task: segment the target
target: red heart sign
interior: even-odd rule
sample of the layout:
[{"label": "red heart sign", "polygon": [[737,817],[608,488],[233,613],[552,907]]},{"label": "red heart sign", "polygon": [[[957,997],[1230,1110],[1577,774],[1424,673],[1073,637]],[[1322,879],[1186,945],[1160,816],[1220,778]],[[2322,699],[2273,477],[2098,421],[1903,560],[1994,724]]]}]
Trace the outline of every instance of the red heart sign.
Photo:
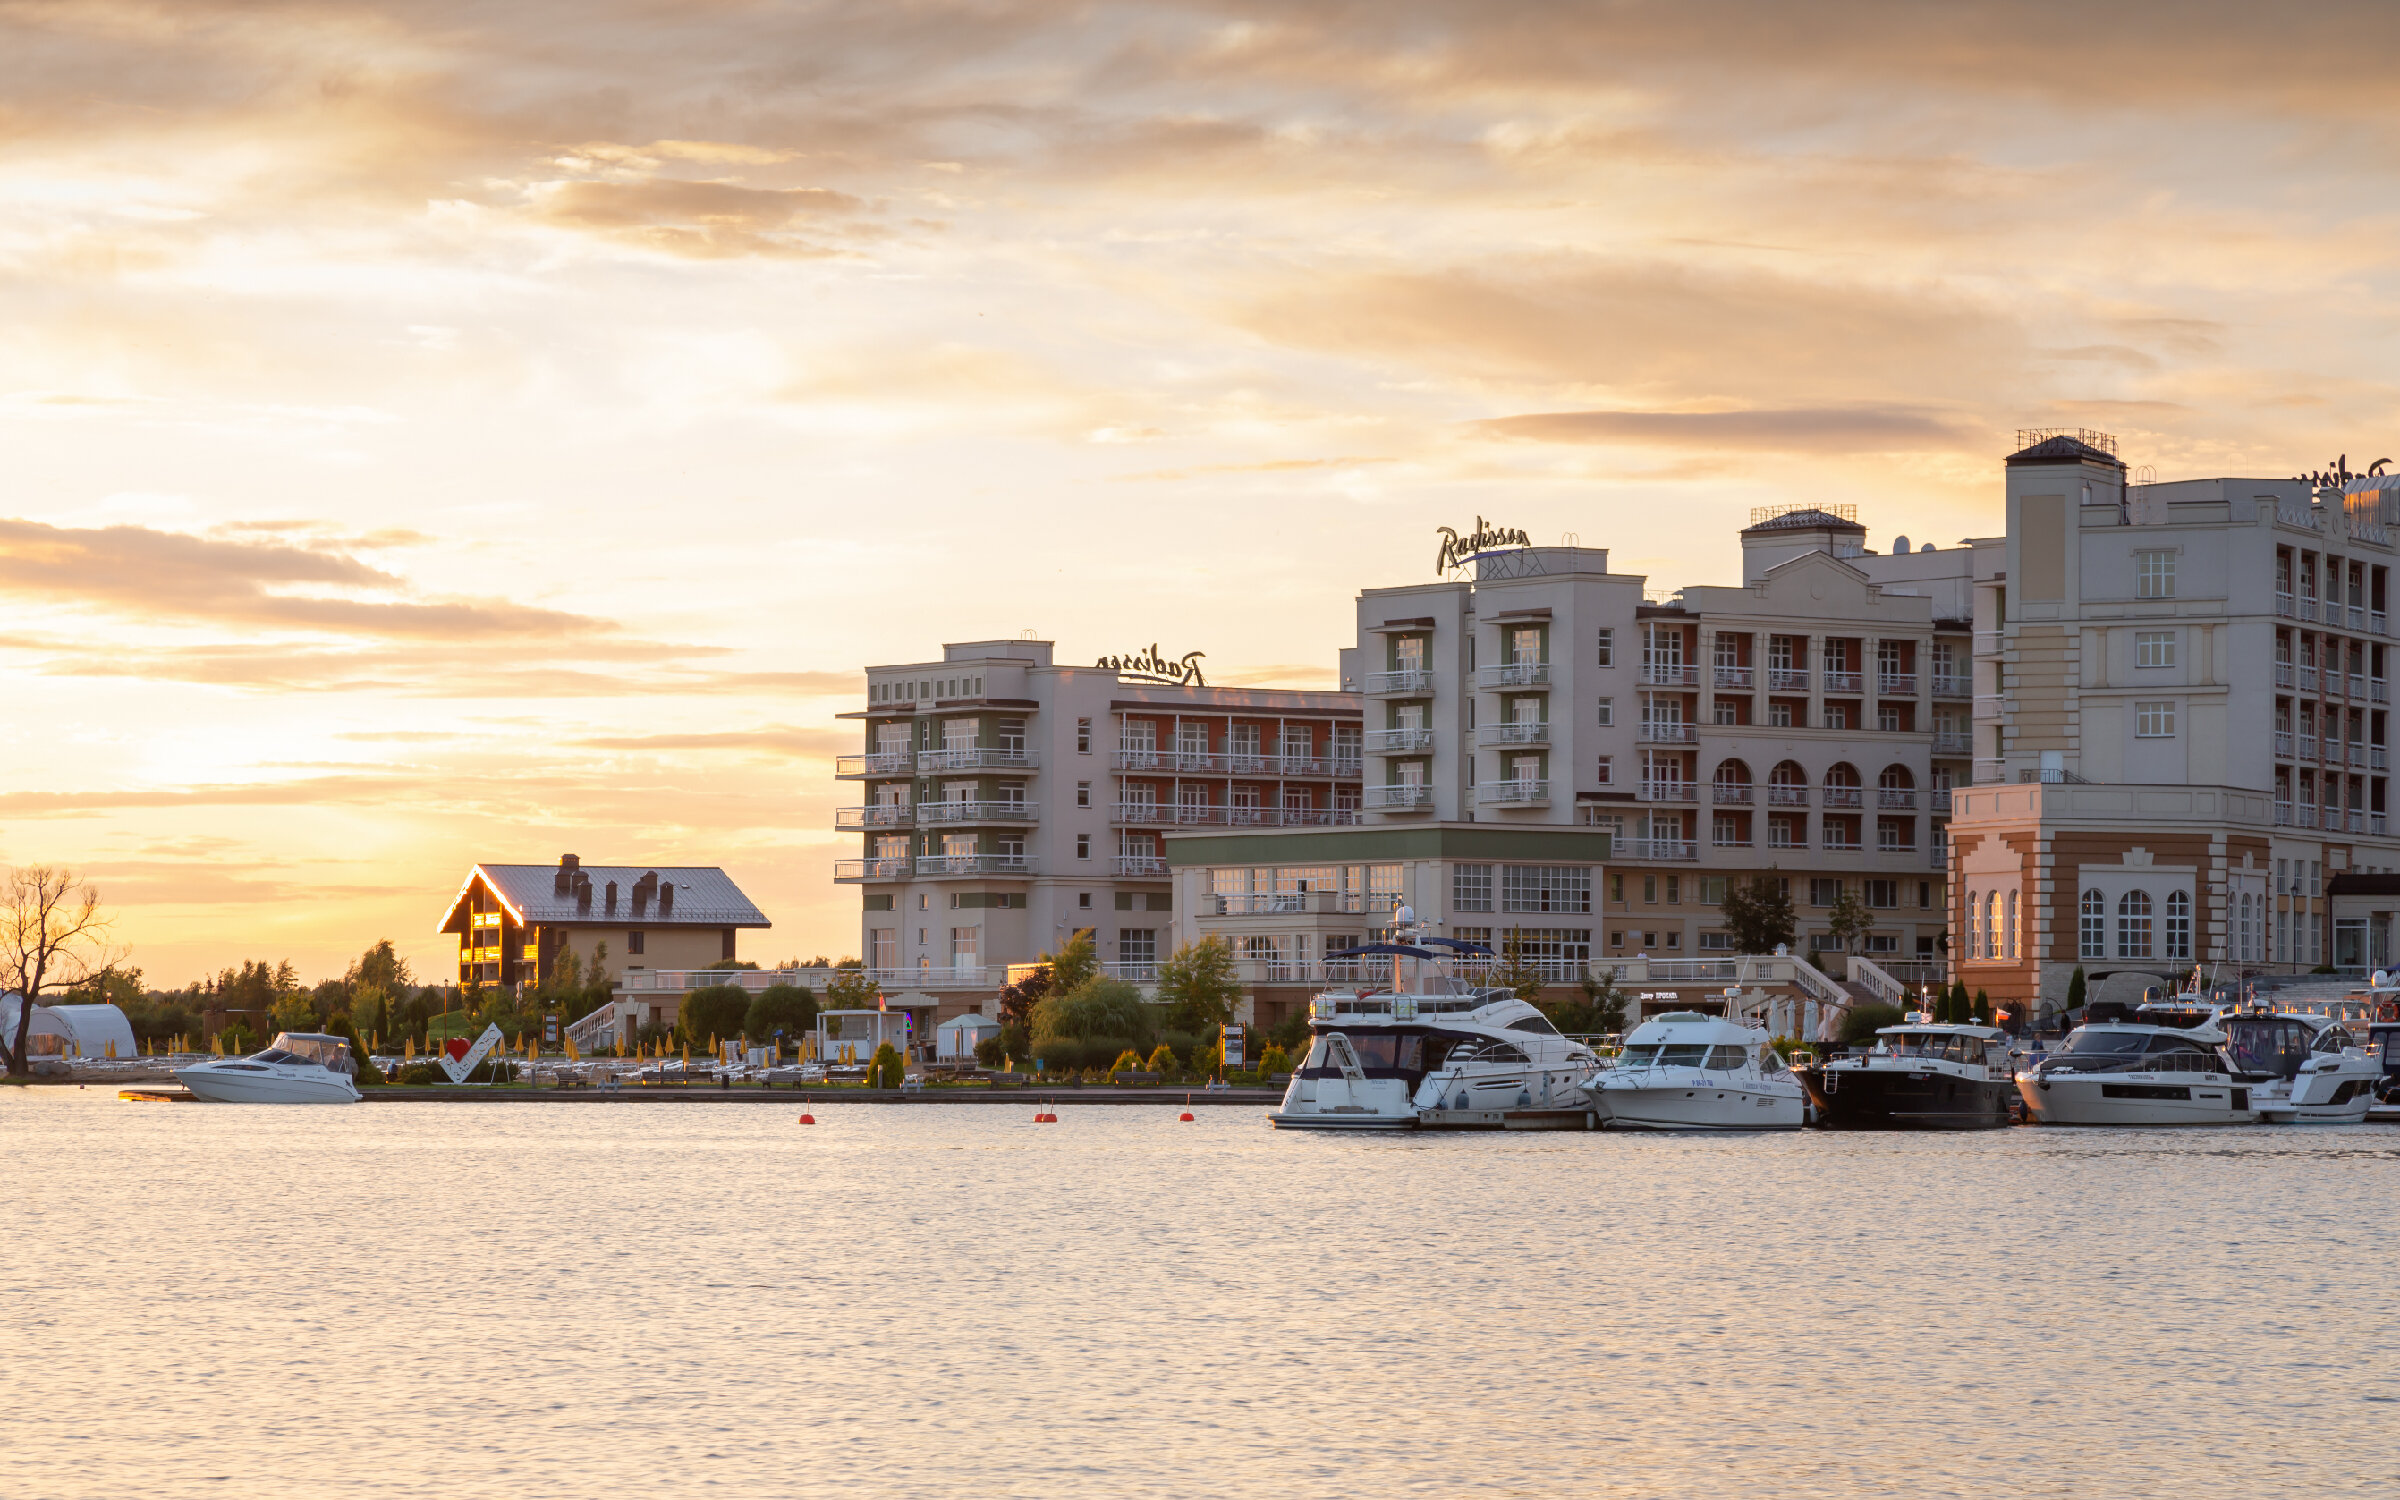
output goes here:
[{"label": "red heart sign", "polygon": [[454,1037],[447,1040],[444,1045],[444,1052],[454,1061],[462,1060],[470,1049],[470,1043],[462,1038]]}]

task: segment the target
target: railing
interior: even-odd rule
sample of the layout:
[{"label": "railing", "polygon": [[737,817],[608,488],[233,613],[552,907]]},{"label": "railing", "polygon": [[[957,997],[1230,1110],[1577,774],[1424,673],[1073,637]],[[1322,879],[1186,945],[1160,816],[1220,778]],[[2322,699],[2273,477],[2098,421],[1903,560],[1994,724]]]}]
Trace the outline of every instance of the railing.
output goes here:
[{"label": "railing", "polygon": [[1914,697],[1917,692],[1917,677],[1910,673],[1878,674],[1877,689],[1878,696]]},{"label": "railing", "polygon": [[1937,838],[1928,845],[1928,862],[1930,867],[1936,869],[1945,869],[1948,863],[1949,845],[1946,839]]},{"label": "railing", "polygon": [[2347,746],[2347,762],[2350,767],[2360,769],[2367,769],[2367,759],[2366,746],[2361,743],[2352,743]]},{"label": "railing", "polygon": [[2370,610],[2370,632],[2380,635],[2388,633],[2386,613],[2381,610]]},{"label": "railing", "polygon": [[931,855],[918,856],[915,863],[917,875],[930,877],[991,874],[1004,875],[1030,875],[1032,871],[1030,859],[1020,854],[979,853],[975,854]]},{"label": "railing", "polygon": [[755,993],[779,984],[800,985],[821,994],[841,971],[829,966],[806,966],[771,970],[709,969],[628,969],[621,972],[613,983],[617,992],[679,992],[710,986],[731,986]]},{"label": "railing", "polygon": [[912,871],[912,860],[904,856],[900,857],[836,860],[834,876],[836,881],[879,881],[908,879]]},{"label": "railing", "polygon": [[1790,955],[1794,982],[1813,999],[1846,1009],[1853,999],[1840,985],[1805,960],[1795,955]]},{"label": "railing", "polygon": [[1111,758],[1117,770],[1166,774],[1287,778],[1292,777],[1355,777],[1361,773],[1361,761],[1346,756],[1330,758],[1316,755],[1283,755],[1246,751],[1217,752],[1136,748],[1120,748]]},{"label": "railing", "polygon": [[1862,789],[1854,786],[1828,785],[1821,789],[1822,805],[1827,808],[1857,808],[1863,805]]},{"label": "railing", "polygon": [[1623,857],[1636,860],[1680,862],[1696,862],[1698,858],[1697,841],[1677,838],[1629,838],[1622,841]]},{"label": "railing", "polygon": [[2274,805],[2274,822],[2276,826],[2291,826],[2294,821],[2293,804],[2287,801],[2277,801]]},{"label": "railing", "polygon": [[1855,834],[1828,826],[1822,833],[1819,848],[1827,852],[1863,852],[1863,843]]},{"label": "railing", "polygon": [[1254,827],[1345,826],[1358,821],[1355,808],[1277,807],[1264,805],[1143,802],[1114,803],[1111,810],[1111,821],[1127,826]]},{"label": "railing", "polygon": [[1697,664],[1645,662],[1640,669],[1640,681],[1644,686],[1697,687],[1699,679],[1699,668]]},{"label": "railing", "polygon": [[2389,770],[2389,752],[2387,747],[2382,745],[2370,746],[2370,768],[2376,770]]},{"label": "railing", "polygon": [[1364,738],[1368,753],[1391,754],[1429,751],[1433,745],[1433,731],[1425,726],[1370,730]]},{"label": "railing", "polygon": [[1754,784],[1746,782],[1716,782],[1712,784],[1711,798],[1715,804],[1723,806],[1747,806],[1753,803]]},{"label": "railing", "polygon": [[2377,678],[2370,681],[2370,697],[2372,702],[2380,704],[2390,703],[2389,684],[2386,679]]},{"label": "railing", "polygon": [[2347,628],[2356,631],[2366,630],[2366,620],[2367,612],[2363,607],[2356,605],[2346,606]]},{"label": "railing", "polygon": [[1878,788],[1877,802],[1878,808],[1892,810],[1913,810],[1916,806],[1916,792],[1912,789]]},{"label": "railing", "polygon": [[1481,726],[1478,731],[1478,743],[1485,746],[1538,744],[1547,743],[1549,736],[1549,725],[1545,722],[1503,722]]},{"label": "railing", "polygon": [[1639,801],[1657,803],[1696,803],[1698,799],[1698,783],[1691,781],[1643,781],[1638,787]]},{"label": "railing", "polygon": [[2347,676],[2347,696],[2354,699],[2364,700],[2366,696],[2366,679],[2363,674],[2352,673]]},{"label": "railing", "polygon": [[2274,612],[2279,617],[2291,618],[2296,617],[2294,597],[2288,590],[2278,590],[2275,595]]},{"label": "railing", "polygon": [[1936,674],[1931,681],[1932,695],[1937,698],[1965,699],[1972,696],[1972,679],[1966,676]]},{"label": "railing", "polygon": [[1753,846],[1753,839],[1736,825],[1735,827],[1712,827],[1711,847],[1726,848],[1748,848]]},{"label": "railing", "polygon": [[1986,719],[2002,717],[2006,711],[2006,695],[2001,693],[1977,694],[1974,699],[1974,710],[1977,717]]},{"label": "railing", "polygon": [[1433,806],[1433,789],[1429,784],[1402,784],[1368,786],[1363,789],[1365,806],[1368,810],[1383,811],[1405,811],[1428,810]]},{"label": "railing", "polygon": [[2278,730],[2273,733],[2273,753],[2277,758],[2295,759],[2293,734],[2287,730]]},{"label": "railing", "polygon": [[1753,688],[1754,671],[1750,667],[1718,665],[1713,670],[1714,687],[1721,690],[1749,690]]},{"label": "railing", "polygon": [[1369,695],[1428,694],[1434,690],[1434,673],[1429,669],[1418,668],[1368,674],[1366,681],[1366,691]]},{"label": "railing", "polygon": [[1150,854],[1120,854],[1114,856],[1114,874],[1123,877],[1164,877],[1171,873],[1168,863],[1163,856]]},{"label": "railing", "polygon": [[1225,916],[1330,914],[1359,914],[1367,910],[1368,894],[1357,890],[1343,891],[1327,889],[1302,892],[1264,892],[1209,894],[1200,898],[1202,915]]},{"label": "railing", "polygon": [[1947,975],[1947,965],[1940,959],[1892,959],[1876,960],[1878,966],[1895,981],[1911,989],[1916,989],[1945,982]]},{"label": "railing", "polygon": [[1477,669],[1477,685],[1482,688],[1504,688],[1548,685],[1550,679],[1550,665],[1546,662],[1514,662],[1485,666]]},{"label": "railing", "polygon": [[943,824],[1005,822],[1030,822],[1038,820],[1038,803],[1011,799],[1007,800],[950,800],[921,802],[917,806],[919,821],[926,824]]},{"label": "railing", "polygon": [[1967,755],[1972,751],[1972,732],[1936,730],[1932,736],[1932,750],[1934,754]]},{"label": "railing", "polygon": [[2020,769],[2017,779],[2020,784],[2090,784],[2086,778],[2078,772],[2061,767],[2042,767]]},{"label": "railing", "polygon": [[1136,984],[1155,984],[1158,980],[1160,965],[1156,960],[1144,961],[1121,961],[1105,963],[1101,969],[1107,976]]},{"label": "railing", "polygon": [[912,774],[915,762],[914,750],[902,749],[836,757],[836,778]]},{"label": "railing", "polygon": [[974,964],[928,965],[912,968],[869,968],[862,971],[870,981],[879,987],[896,989],[925,988],[998,987],[1005,982],[1005,966]]},{"label": "railing", "polygon": [[1034,769],[1038,762],[1032,753],[1020,747],[960,747],[918,752],[915,769],[920,773],[989,768],[998,769]]},{"label": "railing", "polygon": [[1975,654],[1979,656],[2000,655],[2005,649],[2005,630],[1978,630],[1973,633]]},{"label": "railing", "polygon": [[1775,692],[1808,692],[1810,684],[1810,674],[1806,668],[1790,668],[1770,667],[1767,674],[1769,690]]},{"label": "railing", "polygon": [[2294,684],[2294,667],[2290,661],[2276,661],[2274,665],[2274,683],[2276,687],[2290,689]]},{"label": "railing", "polygon": [[2351,833],[2362,833],[2366,831],[2365,814],[2363,809],[2352,808],[2347,812],[2347,831]]},{"label": "railing", "polygon": [[2317,601],[2314,597],[2304,596],[2299,600],[2298,618],[2304,621],[2314,622],[2317,618]]},{"label": "railing", "polygon": [[1768,832],[1767,847],[1780,850],[1803,850],[1810,847],[1805,828],[1783,823],[1776,823],[1771,820]]},{"label": "railing", "polygon": [[1950,788],[1935,788],[1930,793],[1930,811],[1937,813],[1946,814],[1952,811],[1952,792]]},{"label": "railing", "polygon": [[1976,784],[1988,784],[2004,782],[2006,778],[2006,765],[2004,757],[1975,757],[1973,767]]},{"label": "railing", "polygon": [[2388,836],[2389,828],[2387,815],[2383,813],[2371,813],[2369,819],[2371,833],[2377,836]]},{"label": "railing", "polygon": [[1767,804],[1774,807],[1805,807],[1809,805],[1811,789],[1807,786],[1770,783],[1768,788]]},{"label": "railing", "polygon": [[1912,855],[1918,852],[1912,829],[1907,831],[1908,835],[1904,840],[1901,829],[1878,829],[1877,853],[1881,854],[1902,855]]},{"label": "railing", "polygon": [[1865,955],[1853,955],[1848,958],[1848,977],[1879,1001],[1906,1009],[1910,993],[1909,987]]},{"label": "railing", "polygon": [[909,803],[895,804],[871,804],[866,806],[838,808],[835,815],[835,828],[840,831],[906,827],[912,823],[914,810]]},{"label": "railing", "polygon": [[1547,780],[1513,780],[1477,783],[1475,787],[1476,801],[1479,805],[1546,805],[1549,800],[1549,789]]},{"label": "railing", "polygon": [[1638,739],[1645,743],[1695,744],[1697,737],[1697,726],[1693,723],[1678,721],[1644,721],[1639,725]]}]

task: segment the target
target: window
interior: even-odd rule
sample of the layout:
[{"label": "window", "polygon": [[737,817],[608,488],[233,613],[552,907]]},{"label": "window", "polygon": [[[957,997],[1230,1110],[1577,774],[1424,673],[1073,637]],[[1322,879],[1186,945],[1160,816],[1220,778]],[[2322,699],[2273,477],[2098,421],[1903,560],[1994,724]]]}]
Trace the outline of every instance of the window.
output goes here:
[{"label": "window", "polygon": [[1507,866],[1502,867],[1502,910],[1510,912],[1590,912],[1591,870],[1585,866]]},{"label": "window", "polygon": [[980,927],[954,927],[949,929],[950,965],[953,969],[974,968],[980,966]]},{"label": "window", "polygon": [[1078,909],[1090,909],[1092,905],[1092,892],[1079,892],[1077,901]]},{"label": "window", "polygon": [[1088,718],[1079,718],[1076,722],[1076,749],[1079,754],[1091,754],[1092,732],[1092,721]]},{"label": "window", "polygon": [[2136,890],[2127,893],[2118,903],[2118,928],[2117,957],[2121,959],[2146,959],[2152,955],[2152,901],[2146,892]]},{"label": "window", "polygon": [[2105,925],[2106,903],[2102,892],[2095,888],[2082,892],[2079,955],[2082,959],[2093,960],[2105,958]]},{"label": "window", "polygon": [[1459,911],[1488,912],[1492,910],[1492,867],[1488,864],[1461,864],[1453,867],[1453,909]]},{"label": "window", "polygon": [[1643,900],[1645,904],[1658,904],[1658,877],[1653,874],[1646,874],[1643,878]]},{"label": "window", "polygon": [[1076,785],[1076,807],[1087,807],[1091,805],[1090,801],[1091,783],[1087,781],[1079,781]]},{"label": "window", "polygon": [[1897,908],[1899,904],[1899,881],[1888,879],[1869,879],[1864,882],[1864,903],[1871,908]]},{"label": "window", "polygon": [[2176,632],[2166,630],[2152,631],[2136,631],[2136,665],[2140,668],[2173,668],[2176,663]]},{"label": "window", "polygon": [[1596,700],[1596,722],[1601,727],[1612,727],[1614,723],[1613,708],[1613,698],[1603,697]]},{"label": "window", "polygon": [[1682,899],[1681,890],[1681,878],[1678,874],[1665,876],[1666,892],[1665,899],[1668,904],[1680,904]]},{"label": "window", "polygon": [[1769,713],[1769,727],[1796,727],[1792,704],[1787,700],[1776,699],[1770,700]]},{"label": "window", "polygon": [[1076,858],[1080,860],[1088,860],[1090,856],[1090,846],[1091,840],[1089,834],[1079,834],[1076,838]]},{"label": "window", "polygon": [[2137,597],[2144,599],[2162,599],[2175,597],[2175,554],[2171,551],[2140,551],[2135,554]]},{"label": "window", "polygon": [[1613,629],[1604,628],[1597,631],[1597,643],[1596,664],[1601,667],[1613,667]]},{"label": "window", "polygon": [[2148,738],[2167,738],[2175,736],[2175,702],[2170,701],[2141,701],[2136,703],[2137,737]]},{"label": "window", "polygon": [[639,955],[645,953],[645,933],[640,930],[628,930],[627,935],[627,951],[629,955]]},{"label": "window", "polygon": [[1703,877],[1701,901],[1706,905],[1721,905],[1725,902],[1730,878],[1721,876]]},{"label": "window", "polygon": [[1596,784],[1603,786],[1614,785],[1613,774],[1613,756],[1599,756],[1596,762]]},{"label": "window", "polygon": [[1813,906],[1829,907],[1837,903],[1841,895],[1842,883],[1839,878],[1811,878],[1809,882],[1809,904]]},{"label": "window", "polygon": [[2187,892],[2175,891],[2167,898],[2165,910],[2163,957],[2170,960],[2187,960],[2191,957],[2192,933],[2191,897]]},{"label": "window", "polygon": [[1621,905],[1626,901],[1624,876],[1621,873],[1610,875],[1608,899],[1616,902]]},{"label": "window", "polygon": [[1118,933],[1118,959],[1122,964],[1147,965],[1157,962],[1157,930],[1153,928],[1138,929],[1120,929]]},{"label": "window", "polygon": [[2017,910],[2018,898],[2017,891],[2012,888],[2004,893],[2003,921],[2000,931],[2004,947],[2004,960],[2013,961],[2017,958]]},{"label": "window", "polygon": [[1705,953],[1730,953],[1734,951],[1733,935],[1729,932],[1715,931],[1703,931],[1699,936],[1699,950]]}]

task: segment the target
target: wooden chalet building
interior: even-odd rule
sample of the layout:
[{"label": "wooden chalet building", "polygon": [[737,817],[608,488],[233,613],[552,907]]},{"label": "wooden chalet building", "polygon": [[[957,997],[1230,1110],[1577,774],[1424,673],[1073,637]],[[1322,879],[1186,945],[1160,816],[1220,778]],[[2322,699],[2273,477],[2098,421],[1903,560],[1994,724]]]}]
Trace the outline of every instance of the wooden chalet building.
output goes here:
[{"label": "wooden chalet building", "polygon": [[541,983],[564,953],[574,951],[588,979],[601,944],[607,944],[605,968],[610,977],[632,969],[697,969],[736,959],[738,930],[772,926],[765,916],[719,867],[584,866],[575,854],[565,854],[556,866],[479,864],[472,868],[437,931],[459,937],[458,983],[509,986]]}]

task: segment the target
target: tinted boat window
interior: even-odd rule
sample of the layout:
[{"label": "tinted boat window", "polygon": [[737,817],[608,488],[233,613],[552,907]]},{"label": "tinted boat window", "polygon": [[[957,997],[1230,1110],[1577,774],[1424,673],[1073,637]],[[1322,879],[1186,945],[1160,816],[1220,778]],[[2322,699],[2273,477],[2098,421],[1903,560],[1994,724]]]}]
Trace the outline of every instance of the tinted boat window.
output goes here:
[{"label": "tinted boat window", "polygon": [[1532,1015],[1510,1022],[1506,1029],[1516,1031],[1554,1035],[1558,1034],[1554,1026],[1544,1017],[1537,1015]]},{"label": "tinted boat window", "polygon": [[2149,1038],[2147,1033],[2078,1028],[2063,1041],[2056,1055],[2103,1055],[2136,1056],[2142,1052]]},{"label": "tinted boat window", "polygon": [[1741,1046],[1721,1045],[1713,1048],[1707,1067],[1716,1070],[1733,1071],[1742,1068],[1745,1052]]},{"label": "tinted boat window", "polygon": [[1620,1054],[1618,1064],[1625,1067],[1646,1066],[1656,1061],[1661,1048],[1658,1044],[1625,1045]]},{"label": "tinted boat window", "polygon": [[1697,1067],[1703,1065],[1709,1049],[1703,1045],[1671,1044],[1663,1047],[1658,1061],[1663,1065]]}]

